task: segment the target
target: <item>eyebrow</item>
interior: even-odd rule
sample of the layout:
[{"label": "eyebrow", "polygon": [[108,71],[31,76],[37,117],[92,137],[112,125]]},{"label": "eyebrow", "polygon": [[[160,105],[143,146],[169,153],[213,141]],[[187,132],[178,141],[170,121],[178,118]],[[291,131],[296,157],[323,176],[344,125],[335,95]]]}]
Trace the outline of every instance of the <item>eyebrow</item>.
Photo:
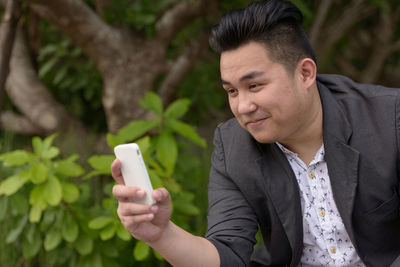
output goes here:
[{"label": "eyebrow", "polygon": [[[266,74],[263,72],[257,71],[253,71],[251,72],[250,72],[242,76],[239,81],[242,82],[246,80],[253,79],[253,78]],[[224,81],[226,80],[221,79],[221,83],[224,85],[225,84],[232,84],[228,81]]]}]

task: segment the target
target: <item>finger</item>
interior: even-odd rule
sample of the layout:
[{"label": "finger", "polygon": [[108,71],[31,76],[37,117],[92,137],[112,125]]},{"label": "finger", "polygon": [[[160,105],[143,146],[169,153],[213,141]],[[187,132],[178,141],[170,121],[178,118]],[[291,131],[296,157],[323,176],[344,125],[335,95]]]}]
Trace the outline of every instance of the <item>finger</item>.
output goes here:
[{"label": "finger", "polygon": [[147,213],[149,214],[145,214],[133,216],[124,216],[120,217],[121,221],[126,228],[130,228],[135,226],[136,225],[141,223],[148,222],[152,221],[154,218],[154,214],[152,213]]},{"label": "finger", "polygon": [[153,190],[152,195],[154,199],[155,200],[161,205],[169,205],[170,201],[170,195],[168,191],[164,188],[159,188],[155,190]]},{"label": "finger", "polygon": [[115,197],[118,201],[127,202],[131,202],[135,200],[136,199],[143,199],[146,194],[146,192],[142,189],[138,187],[130,187],[123,185],[114,185],[113,188],[112,192]]},{"label": "finger", "polygon": [[121,163],[119,159],[116,159],[112,162],[111,166],[111,170],[112,176],[117,183],[120,184],[124,185],[125,184],[124,181],[121,171],[120,166],[121,168]]},{"label": "finger", "polygon": [[145,214],[153,213],[153,210],[151,205],[145,205],[133,203],[132,202],[128,203],[124,202],[120,202],[118,206],[118,208],[117,212],[119,216],[119,217],[126,216],[133,216]]}]

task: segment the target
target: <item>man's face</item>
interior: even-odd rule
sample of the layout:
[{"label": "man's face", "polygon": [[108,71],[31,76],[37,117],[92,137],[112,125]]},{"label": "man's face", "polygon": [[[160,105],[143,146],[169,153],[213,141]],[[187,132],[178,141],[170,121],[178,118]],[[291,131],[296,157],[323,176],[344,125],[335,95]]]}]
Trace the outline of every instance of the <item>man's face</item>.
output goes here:
[{"label": "man's face", "polygon": [[269,56],[265,46],[256,42],[251,42],[233,50],[222,52],[220,60],[220,68],[222,81],[222,85],[227,92],[231,110],[241,126],[245,129],[260,143],[268,143],[279,142],[283,144],[288,141],[292,142],[301,130],[307,108],[307,95],[300,80],[297,67],[293,74],[289,74],[282,64],[272,61]]}]

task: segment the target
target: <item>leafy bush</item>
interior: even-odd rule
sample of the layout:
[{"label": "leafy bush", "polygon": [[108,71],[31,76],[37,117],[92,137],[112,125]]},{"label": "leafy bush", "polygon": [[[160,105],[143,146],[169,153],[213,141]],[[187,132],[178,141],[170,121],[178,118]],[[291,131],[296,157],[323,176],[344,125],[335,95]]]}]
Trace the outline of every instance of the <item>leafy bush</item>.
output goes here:
[{"label": "leafy bush", "polygon": [[[132,240],[131,236],[122,225],[116,213],[117,202],[110,192],[114,182],[110,178],[110,165],[115,155],[94,155],[87,160],[93,169],[86,173],[76,161],[79,156],[73,155],[65,159],[61,158],[59,149],[52,144],[56,134],[43,139],[35,136],[32,140],[33,151],[17,150],[1,154],[0,159],[10,175],[0,183],[0,222],[7,222],[9,230],[3,242],[14,247],[16,251],[27,265],[86,266],[127,266],[135,260],[162,264],[162,257],[142,242]],[[115,135],[108,134],[107,138],[109,145],[113,147],[119,144],[134,141],[139,144],[148,167],[149,174],[154,188],[165,187],[171,192],[174,210],[172,218],[176,223],[189,230],[196,232],[192,225],[197,226],[194,218],[202,213],[194,203],[195,194],[185,189],[189,186],[181,182],[189,180],[185,176],[190,174],[190,161],[195,168],[204,168],[195,155],[189,153],[187,139],[204,149],[207,145],[191,125],[185,123],[180,120],[189,108],[190,100],[180,98],[164,110],[159,97],[153,93],[149,93],[140,103],[143,107],[153,111],[158,117],[148,121],[134,121],[124,127]],[[93,184],[102,185],[101,180],[107,176],[108,180],[103,186],[104,194],[99,204],[93,196]],[[186,151],[181,162],[181,152]]]}]

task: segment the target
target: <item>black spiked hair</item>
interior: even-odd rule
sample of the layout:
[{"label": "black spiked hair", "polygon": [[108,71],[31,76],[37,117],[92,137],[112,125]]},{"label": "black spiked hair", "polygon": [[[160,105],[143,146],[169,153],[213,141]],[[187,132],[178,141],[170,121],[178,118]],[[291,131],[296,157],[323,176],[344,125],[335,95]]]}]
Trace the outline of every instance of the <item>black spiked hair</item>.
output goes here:
[{"label": "black spiked hair", "polygon": [[282,64],[289,70],[293,70],[297,64],[299,60],[307,57],[312,59],[316,64],[316,59],[314,51],[309,42],[304,30],[301,25],[303,18],[301,11],[295,6],[289,2],[276,0],[253,2],[244,9],[232,11],[222,17],[220,23],[213,28],[209,42],[214,51],[221,53],[225,51],[232,50],[250,42],[255,41],[264,44],[272,60]]}]

